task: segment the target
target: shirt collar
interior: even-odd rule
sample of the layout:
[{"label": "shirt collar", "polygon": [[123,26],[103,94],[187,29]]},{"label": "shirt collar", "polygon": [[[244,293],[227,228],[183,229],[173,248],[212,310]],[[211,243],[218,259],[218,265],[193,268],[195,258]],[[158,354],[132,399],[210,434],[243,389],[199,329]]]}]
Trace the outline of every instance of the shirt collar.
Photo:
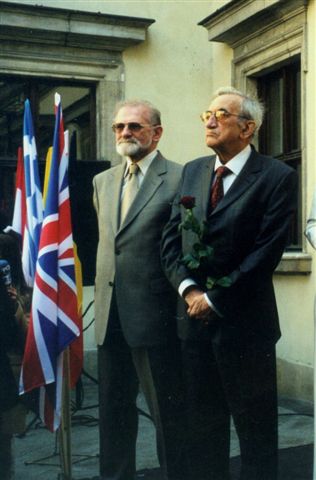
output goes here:
[{"label": "shirt collar", "polygon": [[[229,168],[235,175],[238,175],[244,166],[251,153],[251,149],[250,145],[247,145],[243,150],[236,155],[224,165]],[[220,161],[218,156],[216,156],[215,166],[214,167],[214,171],[216,171],[218,167],[223,166],[223,165]]]},{"label": "shirt collar", "polygon": [[[143,176],[145,176],[146,173],[149,167],[157,154],[157,148],[137,162],[137,166],[138,165]],[[127,157],[127,163],[125,171],[124,176],[126,176],[129,168],[129,165],[132,163],[131,159]]]}]

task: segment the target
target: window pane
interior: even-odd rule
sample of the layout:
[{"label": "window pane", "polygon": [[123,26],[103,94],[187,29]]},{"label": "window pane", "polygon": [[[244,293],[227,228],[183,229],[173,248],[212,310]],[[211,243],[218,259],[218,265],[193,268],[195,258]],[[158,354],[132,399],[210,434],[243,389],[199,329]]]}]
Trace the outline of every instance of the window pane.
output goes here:
[{"label": "window pane", "polygon": [[267,86],[267,96],[266,100],[267,114],[267,148],[270,154],[274,156],[277,156],[281,154],[283,150],[283,107],[282,103],[283,93],[283,79],[279,78],[275,79],[272,79]]},{"label": "window pane", "polygon": [[293,142],[292,147],[295,151],[301,149],[301,103],[300,99],[301,91],[301,78],[300,71],[295,73],[295,81],[294,90],[295,94],[294,105],[294,110],[295,118],[293,122]]}]

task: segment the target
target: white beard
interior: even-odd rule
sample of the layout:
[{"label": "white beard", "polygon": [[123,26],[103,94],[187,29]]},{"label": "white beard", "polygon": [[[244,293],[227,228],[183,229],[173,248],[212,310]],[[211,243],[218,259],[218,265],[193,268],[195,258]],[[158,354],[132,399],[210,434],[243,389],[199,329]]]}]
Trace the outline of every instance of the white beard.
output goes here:
[{"label": "white beard", "polygon": [[116,150],[119,155],[124,156],[129,156],[127,157],[133,156],[138,154],[142,149],[141,145],[137,142],[133,141],[134,142],[123,142],[116,144]]},{"label": "white beard", "polygon": [[122,142],[116,144],[116,150],[118,154],[122,156],[126,156],[132,158],[138,158],[138,159],[142,158],[147,155],[148,152],[151,145],[151,140],[149,140],[147,144],[142,144],[136,139],[131,140],[133,141],[120,141]]}]

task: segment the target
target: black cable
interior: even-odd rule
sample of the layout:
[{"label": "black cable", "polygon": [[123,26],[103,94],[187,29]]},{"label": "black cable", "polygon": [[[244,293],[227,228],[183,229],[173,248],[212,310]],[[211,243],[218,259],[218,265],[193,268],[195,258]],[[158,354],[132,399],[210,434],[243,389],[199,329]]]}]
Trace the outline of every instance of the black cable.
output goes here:
[{"label": "black cable", "polygon": [[99,383],[97,379],[95,378],[85,370],[83,368],[82,370],[82,374],[84,375],[90,380],[96,384],[99,385]]},{"label": "black cable", "polygon": [[[89,304],[86,309],[82,315],[82,317],[83,319],[93,304],[94,302],[94,300],[92,300]],[[83,333],[90,328],[90,326],[94,323],[95,319],[93,318],[90,322],[82,331],[82,333]]]},{"label": "black cable", "polygon": [[84,318],[84,317],[91,307],[93,305],[94,301],[95,300],[92,300],[87,307],[83,314],[82,313],[82,318]]},{"label": "black cable", "polygon": [[90,329],[90,326],[94,323],[95,319],[93,318],[89,324],[82,330],[83,334],[89,327]]}]

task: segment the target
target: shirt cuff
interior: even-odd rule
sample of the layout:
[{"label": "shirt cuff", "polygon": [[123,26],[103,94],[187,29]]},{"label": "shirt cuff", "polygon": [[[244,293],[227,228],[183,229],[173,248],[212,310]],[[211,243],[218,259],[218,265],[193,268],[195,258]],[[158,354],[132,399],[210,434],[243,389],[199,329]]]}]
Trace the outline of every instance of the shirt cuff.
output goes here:
[{"label": "shirt cuff", "polygon": [[183,297],[183,294],[186,289],[192,286],[197,286],[197,283],[193,280],[194,279],[188,278],[184,280],[180,283],[180,284],[178,288],[178,292],[181,297]]}]

